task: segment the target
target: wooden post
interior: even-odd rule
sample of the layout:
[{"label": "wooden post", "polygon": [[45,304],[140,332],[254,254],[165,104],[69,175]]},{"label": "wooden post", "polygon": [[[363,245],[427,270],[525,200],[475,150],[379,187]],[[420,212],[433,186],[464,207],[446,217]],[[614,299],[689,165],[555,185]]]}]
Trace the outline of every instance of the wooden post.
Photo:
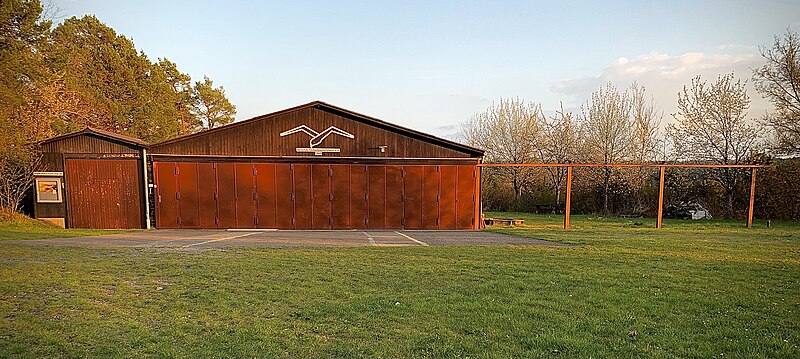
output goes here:
[{"label": "wooden post", "polygon": [[572,179],[572,175],[573,167],[568,165],[567,170],[567,176],[566,191],[565,206],[564,229],[569,229],[570,225],[571,195]]},{"label": "wooden post", "polygon": [[474,177],[475,181],[474,188],[474,213],[475,217],[474,222],[474,229],[478,230],[482,228],[482,224],[481,197],[481,176],[482,168],[476,166],[474,169]]},{"label": "wooden post", "polygon": [[752,228],[754,205],[755,194],[756,178],[757,168],[752,168],[750,193],[749,206],[747,224],[747,228]]},{"label": "wooden post", "polygon": [[657,226],[658,230],[662,228],[663,207],[664,187],[665,171],[665,167],[661,165],[660,170],[659,195],[658,203]]}]

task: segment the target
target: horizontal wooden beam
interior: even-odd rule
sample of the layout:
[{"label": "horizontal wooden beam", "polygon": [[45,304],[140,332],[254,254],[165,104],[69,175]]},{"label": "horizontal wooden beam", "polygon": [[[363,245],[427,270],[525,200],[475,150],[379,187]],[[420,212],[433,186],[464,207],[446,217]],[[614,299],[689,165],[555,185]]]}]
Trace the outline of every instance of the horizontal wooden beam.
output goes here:
[{"label": "horizontal wooden beam", "polygon": [[747,164],[670,164],[648,163],[611,163],[607,164],[595,163],[483,163],[477,165],[480,167],[599,167],[603,168],[608,167],[651,167],[656,168],[660,167],[679,168],[765,168],[774,167],[771,165]]}]

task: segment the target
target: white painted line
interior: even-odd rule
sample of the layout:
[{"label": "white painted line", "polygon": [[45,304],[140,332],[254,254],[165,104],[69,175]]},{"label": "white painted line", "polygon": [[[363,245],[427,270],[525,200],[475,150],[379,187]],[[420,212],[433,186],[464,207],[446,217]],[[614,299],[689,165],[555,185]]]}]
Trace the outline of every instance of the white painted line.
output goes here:
[{"label": "white painted line", "polygon": [[394,232],[406,238],[419,244],[423,246],[429,246],[427,243],[420,241],[405,234],[397,231]]},{"label": "white painted line", "polygon": [[377,246],[377,244],[374,240],[372,236],[366,232],[361,232],[364,233],[367,237],[368,239],[370,244],[373,246]]},{"label": "white painted line", "polygon": [[225,231],[232,232],[269,232],[278,231],[278,229],[228,229]]},{"label": "white painted line", "polygon": [[183,246],[183,248],[186,248],[199,245],[215,242],[226,240],[243,237],[251,235],[256,233],[246,233],[248,234],[244,234],[236,236],[229,237],[210,240],[202,242],[195,243]]}]

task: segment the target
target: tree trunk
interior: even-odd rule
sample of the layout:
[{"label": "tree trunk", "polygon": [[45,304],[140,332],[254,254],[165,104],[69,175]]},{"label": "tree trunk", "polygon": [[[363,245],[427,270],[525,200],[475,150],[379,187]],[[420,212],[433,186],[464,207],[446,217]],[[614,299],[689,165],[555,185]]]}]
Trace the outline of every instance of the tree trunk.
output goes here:
[{"label": "tree trunk", "polygon": [[603,212],[606,216],[610,213],[609,208],[609,194],[610,186],[611,168],[607,167],[603,169],[605,173],[604,178],[604,183],[603,206]]}]

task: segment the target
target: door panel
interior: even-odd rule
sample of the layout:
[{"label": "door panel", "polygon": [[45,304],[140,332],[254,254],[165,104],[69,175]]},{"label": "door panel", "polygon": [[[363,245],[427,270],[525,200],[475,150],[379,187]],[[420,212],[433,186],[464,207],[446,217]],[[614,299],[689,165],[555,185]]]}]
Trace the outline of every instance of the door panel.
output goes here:
[{"label": "door panel", "polygon": [[93,162],[76,160],[66,160],[66,188],[69,228],[91,228],[90,219],[97,216],[92,212],[96,207],[86,201],[95,195],[92,191],[92,186],[84,185],[90,183],[95,183],[95,171],[90,170],[94,164]]},{"label": "door panel", "polygon": [[[120,212],[119,217],[114,218],[113,228],[143,228],[144,224],[142,202],[144,196],[142,188],[141,175],[141,162],[136,160],[113,160],[113,172],[108,174],[112,177],[116,177],[114,186],[116,194],[114,199]],[[102,167],[102,161],[97,164]]]},{"label": "door panel", "polygon": [[255,180],[253,164],[235,163],[236,181],[236,228],[254,228],[256,215],[255,196]]},{"label": "door panel", "polygon": [[293,165],[294,197],[294,229],[311,229],[312,225],[311,170],[311,165]]},{"label": "door panel", "polygon": [[474,197],[475,183],[474,171],[477,168],[473,166],[457,166],[456,201],[456,229],[470,229],[474,227],[475,195]]},{"label": "door panel", "polygon": [[216,163],[217,194],[218,217],[219,219],[218,228],[236,228],[236,176],[234,163]]},{"label": "door panel", "polygon": [[404,226],[405,229],[422,229],[422,220],[423,170],[423,166],[405,166],[404,189],[404,217],[405,221]]},{"label": "door panel", "polygon": [[332,229],[348,229],[352,228],[350,220],[350,166],[346,165],[331,165],[331,204]]},{"label": "door panel", "polygon": [[197,163],[178,162],[178,179],[180,226],[182,228],[200,228],[199,213],[198,178]]},{"label": "door panel", "polygon": [[[256,228],[277,228],[276,223],[276,199],[275,164],[255,164],[257,201],[257,214],[258,222]],[[284,208],[281,210],[285,211],[288,209]]]},{"label": "door panel", "polygon": [[353,165],[349,167],[350,169],[350,223],[352,228],[359,229],[367,229],[368,203],[368,167],[361,165]]},{"label": "door panel", "polygon": [[65,198],[68,208],[68,224],[70,228],[99,228],[103,229],[126,228],[143,228],[144,224],[142,208],[142,201],[143,195],[140,170],[141,161],[133,159],[107,159],[99,160],[77,159],[67,159],[65,171],[67,189]]},{"label": "door panel", "polygon": [[423,188],[422,199],[423,229],[439,229],[439,199],[440,173],[437,168],[437,166],[423,166]]},{"label": "door panel", "polygon": [[440,166],[441,179],[440,181],[439,226],[440,229],[455,229],[456,225],[456,177],[457,173],[456,166]]},{"label": "door panel", "polygon": [[178,221],[177,183],[176,166],[174,162],[154,162],[154,179],[156,186],[156,224],[157,228],[179,228]]},{"label": "door panel", "polygon": [[279,229],[293,229],[294,208],[293,195],[293,171],[290,164],[275,164],[276,209],[275,213],[276,217],[276,222],[275,227]]},{"label": "door panel", "polygon": [[375,229],[385,228],[385,200],[386,166],[368,166],[368,228]]},{"label": "door panel", "polygon": [[330,229],[331,213],[331,208],[330,174],[328,165],[312,165],[312,229]]},{"label": "door panel", "polygon": [[403,169],[399,166],[386,166],[386,186],[387,190],[385,194],[386,201],[385,208],[385,228],[390,229],[402,229],[404,221],[403,218],[404,210],[403,195]]},{"label": "door panel", "polygon": [[198,180],[199,216],[199,224],[200,228],[217,228],[217,219],[216,182],[216,171],[214,163],[197,163]]}]

